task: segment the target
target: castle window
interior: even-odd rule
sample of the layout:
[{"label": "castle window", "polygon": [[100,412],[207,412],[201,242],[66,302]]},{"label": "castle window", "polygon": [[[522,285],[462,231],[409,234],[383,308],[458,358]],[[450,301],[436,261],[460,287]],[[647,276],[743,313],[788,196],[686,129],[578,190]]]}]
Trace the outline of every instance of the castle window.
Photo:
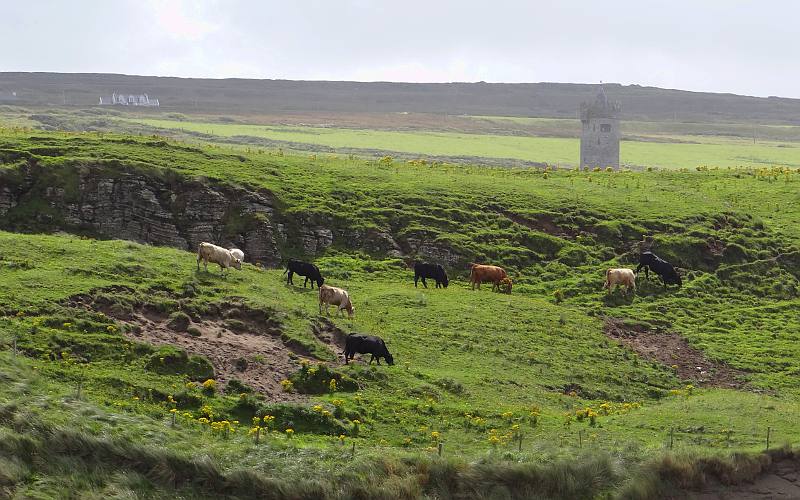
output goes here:
[{"label": "castle window", "polygon": [[601,132],[605,132],[606,133],[611,132],[611,125],[609,124],[601,124]]}]

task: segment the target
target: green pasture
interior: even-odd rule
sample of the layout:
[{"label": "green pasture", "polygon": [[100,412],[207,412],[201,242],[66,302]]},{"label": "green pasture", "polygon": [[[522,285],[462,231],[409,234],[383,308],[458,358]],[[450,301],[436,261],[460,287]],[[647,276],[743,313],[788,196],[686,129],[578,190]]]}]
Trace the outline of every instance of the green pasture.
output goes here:
[{"label": "green pasture", "polygon": [[[311,127],[265,126],[236,124],[208,123],[154,119],[138,119],[134,122],[159,128],[176,129],[225,137],[246,136],[327,146],[334,148],[351,148],[393,151],[410,154],[486,158],[504,158],[540,162],[552,165],[570,166],[575,165],[579,156],[579,139],[569,138],[472,134],[445,132],[412,132]],[[675,136],[672,140],[691,140],[699,143],[623,141],[621,145],[621,163],[637,167],[651,166],[662,168],[694,168],[698,166],[734,167],[741,166],[800,166],[800,154],[795,144],[771,141],[754,144],[746,138],[710,138],[698,136]]]}]

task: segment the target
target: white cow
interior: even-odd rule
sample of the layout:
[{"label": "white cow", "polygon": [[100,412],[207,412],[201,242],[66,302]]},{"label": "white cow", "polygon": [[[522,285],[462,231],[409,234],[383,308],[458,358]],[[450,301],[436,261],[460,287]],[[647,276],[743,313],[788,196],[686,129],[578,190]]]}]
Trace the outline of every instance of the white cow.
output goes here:
[{"label": "white cow", "polygon": [[241,260],[233,255],[229,250],[207,242],[201,242],[198,247],[197,264],[197,269],[199,272],[201,259],[207,273],[207,266],[209,262],[218,264],[221,268],[221,274],[229,267],[233,267],[237,269],[241,269]]},{"label": "white cow", "polygon": [[319,313],[322,314],[324,304],[325,314],[329,316],[329,305],[337,306],[337,310],[340,314],[344,310],[348,310],[348,315],[351,319],[354,314],[354,308],[350,299],[348,292],[343,289],[326,285],[319,286]]},{"label": "white cow", "polygon": [[608,289],[610,293],[615,285],[616,286],[622,285],[626,287],[625,294],[632,290],[635,292],[636,287],[635,284],[635,280],[636,276],[633,270],[625,268],[612,268],[607,270],[606,275],[606,281],[603,288]]},{"label": "white cow", "polygon": [[242,262],[244,261],[244,252],[241,250],[237,248],[231,248],[229,250],[232,256],[233,256],[238,259]]}]

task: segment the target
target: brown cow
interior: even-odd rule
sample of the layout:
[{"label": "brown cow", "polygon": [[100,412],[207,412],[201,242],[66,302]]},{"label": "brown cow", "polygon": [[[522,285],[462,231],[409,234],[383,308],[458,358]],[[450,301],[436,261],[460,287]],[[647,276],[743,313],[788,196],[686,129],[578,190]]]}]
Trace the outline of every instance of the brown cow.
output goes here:
[{"label": "brown cow", "polygon": [[476,284],[479,290],[481,282],[486,281],[492,282],[493,284],[492,290],[499,290],[501,281],[507,278],[507,273],[503,268],[496,266],[489,265],[471,264],[470,281],[474,291]]}]

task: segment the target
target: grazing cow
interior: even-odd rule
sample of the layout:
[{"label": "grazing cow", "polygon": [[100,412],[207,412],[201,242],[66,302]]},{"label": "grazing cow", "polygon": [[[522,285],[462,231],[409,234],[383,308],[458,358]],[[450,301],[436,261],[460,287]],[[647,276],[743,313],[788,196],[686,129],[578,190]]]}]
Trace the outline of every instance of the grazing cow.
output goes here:
[{"label": "grazing cow", "polygon": [[615,286],[625,286],[625,294],[632,290],[635,292],[636,287],[635,282],[636,277],[633,270],[625,268],[619,269],[615,268],[607,269],[606,276],[606,280],[603,288],[608,289],[610,293]]},{"label": "grazing cow", "polygon": [[665,290],[668,284],[675,284],[681,287],[682,283],[681,277],[675,269],[672,264],[660,258],[651,252],[647,251],[640,254],[639,263],[635,272],[638,274],[643,267],[645,271],[646,278],[649,279],[649,269],[661,277]]},{"label": "grazing cow", "polygon": [[375,359],[380,366],[380,358],[383,357],[390,366],[394,364],[393,357],[389,352],[384,341],[380,337],[368,335],[356,334],[351,334],[346,338],[345,351],[345,363],[349,365],[349,359],[352,359],[356,353],[363,354],[369,353],[371,356],[368,365]]},{"label": "grazing cow", "polygon": [[318,287],[323,287],[324,279],[321,275],[319,268],[313,264],[293,259],[289,259],[286,270],[284,274],[288,273],[287,280],[287,284],[293,284],[293,274],[297,274],[305,277],[304,288],[305,288],[310,279],[311,282],[311,289],[313,290],[314,283],[316,282]]},{"label": "grazing cow", "polygon": [[337,312],[341,313],[343,310],[347,310],[349,318],[352,318],[354,314],[354,308],[350,299],[348,292],[340,288],[334,287],[327,285],[323,285],[319,287],[319,313],[322,314],[324,305],[326,315],[329,315],[329,305],[337,306]]},{"label": "grazing cow", "polygon": [[[492,282],[493,284],[492,290],[500,290],[500,283],[507,278],[507,273],[503,268],[496,266],[489,265],[471,264],[470,280],[473,291],[476,285],[479,290],[482,281]],[[509,278],[509,293],[510,291],[510,280]]]},{"label": "grazing cow", "polygon": [[231,254],[242,262],[244,261],[244,253],[241,249],[233,248],[229,249],[229,250]]},{"label": "grazing cow", "polygon": [[415,263],[414,270],[415,275],[414,278],[415,287],[417,287],[418,280],[421,279],[424,287],[427,289],[426,278],[433,278],[436,282],[436,288],[442,287],[447,288],[449,281],[446,271],[440,264],[420,263]]},{"label": "grazing cow", "polygon": [[199,272],[201,259],[207,273],[207,266],[209,262],[218,264],[221,268],[221,274],[229,267],[233,267],[237,269],[241,269],[241,259],[236,258],[229,250],[207,242],[201,242],[198,247],[197,264],[197,269]]}]

